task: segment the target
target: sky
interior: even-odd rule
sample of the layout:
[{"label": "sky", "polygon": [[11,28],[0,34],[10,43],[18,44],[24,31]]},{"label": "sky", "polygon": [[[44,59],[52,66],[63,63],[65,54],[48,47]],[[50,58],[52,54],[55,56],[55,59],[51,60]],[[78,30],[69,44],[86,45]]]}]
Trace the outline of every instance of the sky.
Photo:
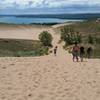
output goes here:
[{"label": "sky", "polygon": [[0,14],[53,14],[68,13],[100,13],[100,0],[0,0]]}]

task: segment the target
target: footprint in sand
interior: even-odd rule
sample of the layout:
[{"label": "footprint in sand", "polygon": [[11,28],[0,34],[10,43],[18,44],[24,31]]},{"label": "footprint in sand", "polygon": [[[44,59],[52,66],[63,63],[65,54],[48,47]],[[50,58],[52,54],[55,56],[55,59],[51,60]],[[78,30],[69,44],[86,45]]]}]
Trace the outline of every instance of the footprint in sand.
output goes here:
[{"label": "footprint in sand", "polygon": [[6,97],[4,96],[2,96],[0,100],[6,100]]},{"label": "footprint in sand", "polygon": [[20,76],[23,75],[21,72],[17,74]]},{"label": "footprint in sand", "polygon": [[43,95],[44,94],[39,94],[38,96],[38,100],[43,100],[45,98],[45,94]]},{"label": "footprint in sand", "polygon": [[32,96],[31,92],[29,95],[28,93],[28,97],[32,97]]},{"label": "footprint in sand", "polygon": [[6,69],[6,67],[2,67],[2,69]]},{"label": "footprint in sand", "polygon": [[100,90],[96,92],[100,97]]},{"label": "footprint in sand", "polygon": [[12,63],[13,64],[9,64],[12,66],[16,65]]},{"label": "footprint in sand", "polygon": [[98,74],[100,72],[96,70],[96,72],[94,73]]}]

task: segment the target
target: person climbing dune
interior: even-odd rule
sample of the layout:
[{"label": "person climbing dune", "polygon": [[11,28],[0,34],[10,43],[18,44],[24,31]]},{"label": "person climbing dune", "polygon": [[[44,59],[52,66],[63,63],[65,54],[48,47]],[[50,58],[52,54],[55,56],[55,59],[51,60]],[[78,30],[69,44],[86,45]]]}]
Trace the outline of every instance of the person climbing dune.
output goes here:
[{"label": "person climbing dune", "polygon": [[75,60],[76,59],[78,63],[79,58],[78,60],[79,51],[79,47],[76,42],[75,45],[73,48],[72,52],[73,58],[73,63]]},{"label": "person climbing dune", "polygon": [[57,56],[57,51],[58,47],[57,45],[54,49],[54,55]]},{"label": "person climbing dune", "polygon": [[81,62],[83,62],[84,54],[85,56],[85,51],[83,46],[81,46],[80,49],[80,56]]}]

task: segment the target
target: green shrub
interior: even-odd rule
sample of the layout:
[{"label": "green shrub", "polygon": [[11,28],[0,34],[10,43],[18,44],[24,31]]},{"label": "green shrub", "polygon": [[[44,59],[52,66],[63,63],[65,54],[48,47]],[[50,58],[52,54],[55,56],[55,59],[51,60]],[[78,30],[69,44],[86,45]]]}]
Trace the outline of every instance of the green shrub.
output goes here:
[{"label": "green shrub", "polygon": [[66,45],[71,45],[77,42],[78,43],[82,42],[81,37],[81,36],[78,31],[77,33],[73,28],[70,27],[66,27],[66,26],[62,28],[61,31],[61,40],[65,41]]},{"label": "green shrub", "polygon": [[40,55],[48,55],[49,48],[47,47],[42,47],[39,51]]},{"label": "green shrub", "polygon": [[42,31],[44,32],[40,33],[39,38],[41,42],[44,46],[50,46],[48,47],[52,46],[52,39],[53,39],[51,34],[46,31]]}]

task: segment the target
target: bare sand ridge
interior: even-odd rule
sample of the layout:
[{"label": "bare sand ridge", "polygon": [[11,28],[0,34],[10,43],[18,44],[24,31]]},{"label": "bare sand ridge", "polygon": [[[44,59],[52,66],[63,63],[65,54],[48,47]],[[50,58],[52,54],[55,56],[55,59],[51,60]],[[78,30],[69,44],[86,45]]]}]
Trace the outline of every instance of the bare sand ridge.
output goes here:
[{"label": "bare sand ridge", "polygon": [[50,31],[48,32],[52,33],[51,27],[45,26],[40,25],[42,26],[34,25],[35,26],[22,25],[18,25],[20,26],[16,25],[12,26],[14,25],[9,25],[7,26],[0,26],[0,38],[4,38],[17,39],[24,39],[33,40],[37,40],[38,39],[38,35],[43,31]]},{"label": "bare sand ridge", "polygon": [[[55,34],[54,28],[49,27],[51,28],[48,29],[52,32],[53,36],[53,46],[58,45],[58,50],[57,57],[56,57],[52,54],[47,56],[37,57],[31,58],[33,57],[23,58],[0,58],[0,100],[100,100],[100,60],[98,59],[92,60],[94,59],[89,60],[85,59],[84,63],[79,62],[79,63],[72,62],[72,56],[65,51],[63,49],[61,44],[58,44],[59,38],[60,38],[58,34]],[[28,32],[28,34],[35,32],[34,26],[31,30],[29,28],[27,32]],[[37,38],[36,34],[30,36],[26,36],[30,39],[34,39],[29,37],[33,36],[35,40]],[[19,29],[15,29],[17,30],[12,30],[18,32],[20,35],[23,30],[19,31]],[[25,37],[23,36],[23,34],[21,38]]]}]

